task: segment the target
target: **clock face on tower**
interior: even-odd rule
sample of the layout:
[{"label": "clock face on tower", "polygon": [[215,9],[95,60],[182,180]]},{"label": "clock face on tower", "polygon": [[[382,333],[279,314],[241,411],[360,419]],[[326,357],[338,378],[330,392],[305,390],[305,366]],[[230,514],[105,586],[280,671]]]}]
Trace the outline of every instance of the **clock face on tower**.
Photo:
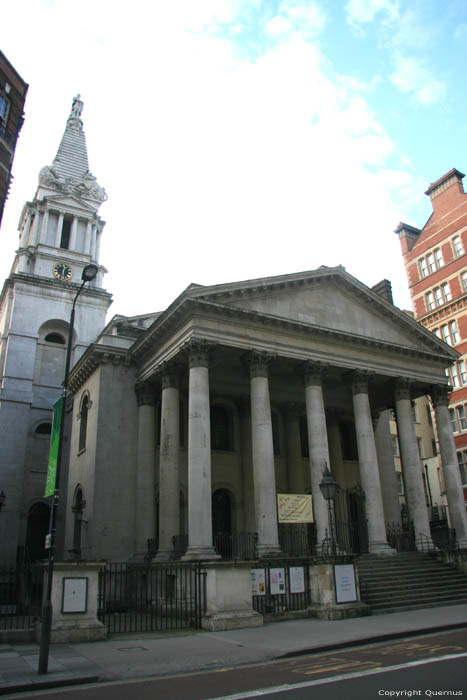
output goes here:
[{"label": "clock face on tower", "polygon": [[53,268],[53,273],[56,278],[63,281],[67,281],[71,279],[72,275],[72,270],[68,265],[61,263],[56,263]]}]

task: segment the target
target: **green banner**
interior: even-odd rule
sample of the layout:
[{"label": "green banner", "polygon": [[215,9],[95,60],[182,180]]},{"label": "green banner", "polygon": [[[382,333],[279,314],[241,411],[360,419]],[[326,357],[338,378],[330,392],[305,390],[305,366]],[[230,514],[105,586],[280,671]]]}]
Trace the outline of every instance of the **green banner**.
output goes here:
[{"label": "green banner", "polygon": [[60,432],[63,410],[63,405],[64,399],[60,398],[54,405],[53,410],[53,421],[50,445],[47,476],[44,497],[53,496],[55,489],[60,437]]}]

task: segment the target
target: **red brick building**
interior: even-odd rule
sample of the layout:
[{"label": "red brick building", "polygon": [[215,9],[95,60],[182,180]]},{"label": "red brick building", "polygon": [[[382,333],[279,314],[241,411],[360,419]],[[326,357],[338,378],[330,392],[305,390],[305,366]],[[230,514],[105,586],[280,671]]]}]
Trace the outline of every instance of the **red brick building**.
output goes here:
[{"label": "red brick building", "polygon": [[1,224],[5,202],[8,195],[11,179],[11,174],[17,139],[23,123],[23,112],[28,86],[0,50],[0,224]]},{"label": "red brick building", "polygon": [[467,197],[462,182],[464,175],[455,168],[430,185],[426,193],[432,201],[433,212],[421,230],[403,223],[398,224],[396,232],[399,236],[416,319],[424,326],[457,350],[460,355],[449,371],[451,384],[453,389],[450,399],[450,412],[464,493],[464,500],[467,501],[467,263]]}]

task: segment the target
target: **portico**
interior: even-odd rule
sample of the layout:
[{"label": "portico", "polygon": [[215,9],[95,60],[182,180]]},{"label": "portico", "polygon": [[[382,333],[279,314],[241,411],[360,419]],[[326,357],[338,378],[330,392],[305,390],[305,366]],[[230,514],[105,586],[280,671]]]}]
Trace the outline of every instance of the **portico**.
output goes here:
[{"label": "portico", "polygon": [[[318,549],[329,531],[328,508],[318,486],[327,465],[342,491],[361,488],[365,497],[363,518],[367,523],[369,552],[385,555],[394,553],[387,541],[385,512],[398,493],[387,494],[387,484],[395,490],[395,479],[386,479],[391,443],[375,435],[375,426],[387,420],[388,409],[397,411],[409,511],[418,535],[430,538],[422,473],[410,408],[411,399],[446,388],[445,368],[454,352],[401,312],[339,268],[321,268],[313,272],[208,288],[191,285],[127,350],[127,367],[131,367],[138,405],[135,415],[137,446],[134,481],[122,472],[127,487],[135,492],[135,546],[128,556],[143,557],[147,540],[158,540],[157,561],[175,558],[174,543],[186,538],[185,559],[217,559],[216,536],[256,535],[256,550],[259,558],[281,555],[276,499],[277,493],[312,493],[315,541]],[[73,483],[82,481],[77,462],[72,463]],[[117,557],[111,547],[100,556]],[[91,362],[92,347],[81,363]],[[464,517],[458,514],[461,533]]]}]

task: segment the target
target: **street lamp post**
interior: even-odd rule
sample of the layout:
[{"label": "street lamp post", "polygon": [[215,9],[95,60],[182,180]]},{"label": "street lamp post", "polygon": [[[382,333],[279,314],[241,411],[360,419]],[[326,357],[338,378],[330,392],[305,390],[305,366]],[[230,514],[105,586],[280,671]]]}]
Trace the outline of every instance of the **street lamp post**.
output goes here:
[{"label": "street lamp post", "polygon": [[322,480],[319,485],[320,490],[327,503],[330,535],[331,539],[331,553],[336,555],[336,541],[334,517],[333,506],[333,502],[337,488],[337,483],[328,468],[326,462]]},{"label": "street lamp post", "polygon": [[47,673],[48,667],[52,617],[52,586],[56,527],[55,523],[59,498],[59,480],[63,449],[65,406],[66,399],[68,395],[68,381],[70,366],[76,302],[85,284],[95,279],[99,268],[94,264],[90,264],[84,267],[82,274],[82,282],[74,298],[70,317],[68,335],[64,377],[62,386],[61,401],[61,417],[58,442],[57,461],[55,480],[55,487],[50,512],[48,534],[46,538],[46,546],[48,550],[47,581],[46,591],[43,603],[41,621],[41,632],[39,656],[38,673],[43,674]]}]

